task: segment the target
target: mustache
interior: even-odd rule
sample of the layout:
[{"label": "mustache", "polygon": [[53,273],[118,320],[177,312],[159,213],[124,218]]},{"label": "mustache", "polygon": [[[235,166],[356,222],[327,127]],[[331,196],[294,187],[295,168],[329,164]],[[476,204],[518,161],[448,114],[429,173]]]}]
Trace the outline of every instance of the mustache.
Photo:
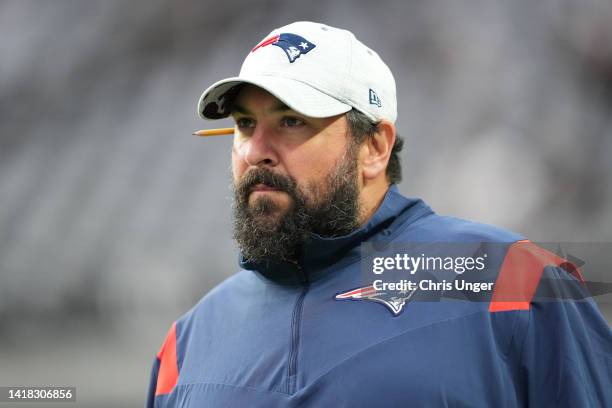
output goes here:
[{"label": "mustache", "polygon": [[256,168],[249,171],[244,175],[237,185],[236,188],[238,195],[241,199],[246,200],[251,191],[256,185],[261,184],[283,191],[290,195],[293,199],[297,198],[297,191],[296,182],[291,177],[278,174],[268,169],[262,168]]}]

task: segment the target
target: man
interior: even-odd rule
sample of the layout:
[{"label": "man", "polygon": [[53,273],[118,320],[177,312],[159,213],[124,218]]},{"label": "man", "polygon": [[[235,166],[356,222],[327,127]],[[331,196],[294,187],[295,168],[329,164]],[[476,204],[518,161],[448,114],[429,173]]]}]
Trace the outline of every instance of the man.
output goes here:
[{"label": "man", "polygon": [[[376,53],[357,40],[350,32],[316,23],[297,22],[273,31],[248,53],[239,76],[215,83],[204,92],[198,106],[200,116],[213,120],[231,115],[235,122],[232,163],[235,192],[235,237],[241,250],[240,271],[207,294],[193,309],[173,324],[154,363],[148,407],[188,407],[471,406],[475,407],[506,406],[603,406],[612,404],[610,377],[612,336],[609,328],[591,300],[577,300],[585,297],[579,270],[570,268],[562,258],[536,247],[518,235],[493,227],[435,214],[422,200],[403,198],[395,185],[400,178],[398,153],[402,144],[395,130],[396,108],[395,82],[389,69]],[[389,282],[392,272],[408,279]],[[540,301],[544,294],[555,292],[554,300]]]}]

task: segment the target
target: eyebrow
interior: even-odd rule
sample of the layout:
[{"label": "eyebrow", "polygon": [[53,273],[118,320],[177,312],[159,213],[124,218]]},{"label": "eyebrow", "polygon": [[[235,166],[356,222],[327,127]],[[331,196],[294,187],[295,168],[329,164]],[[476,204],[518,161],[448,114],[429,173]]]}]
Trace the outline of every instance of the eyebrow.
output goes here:
[{"label": "eyebrow", "polygon": [[[281,112],[283,112],[293,110],[287,105],[281,101],[279,100],[274,104],[270,110],[270,112],[276,113]],[[235,112],[246,115],[252,114],[251,113],[248,109],[243,106],[238,104],[239,103],[234,103],[232,107],[232,114]]]}]

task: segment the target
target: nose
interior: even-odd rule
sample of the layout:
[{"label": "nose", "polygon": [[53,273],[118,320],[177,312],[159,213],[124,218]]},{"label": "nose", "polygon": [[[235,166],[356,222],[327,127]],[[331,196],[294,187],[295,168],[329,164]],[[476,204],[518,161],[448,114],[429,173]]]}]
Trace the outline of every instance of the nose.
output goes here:
[{"label": "nose", "polygon": [[239,153],[244,161],[250,166],[276,166],[278,163],[278,159],[277,152],[273,143],[272,142],[272,134],[263,126],[257,125],[250,136],[245,140],[244,140],[239,148]]}]

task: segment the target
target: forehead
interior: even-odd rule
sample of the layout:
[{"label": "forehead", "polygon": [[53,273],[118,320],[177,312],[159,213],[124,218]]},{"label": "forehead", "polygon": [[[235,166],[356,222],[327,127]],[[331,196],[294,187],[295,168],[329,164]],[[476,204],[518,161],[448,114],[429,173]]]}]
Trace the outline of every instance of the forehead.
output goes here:
[{"label": "forehead", "polygon": [[232,113],[250,113],[253,109],[257,108],[257,110],[269,111],[269,113],[275,113],[293,110],[291,108],[266,90],[250,84],[243,85],[234,99],[232,105]]}]

